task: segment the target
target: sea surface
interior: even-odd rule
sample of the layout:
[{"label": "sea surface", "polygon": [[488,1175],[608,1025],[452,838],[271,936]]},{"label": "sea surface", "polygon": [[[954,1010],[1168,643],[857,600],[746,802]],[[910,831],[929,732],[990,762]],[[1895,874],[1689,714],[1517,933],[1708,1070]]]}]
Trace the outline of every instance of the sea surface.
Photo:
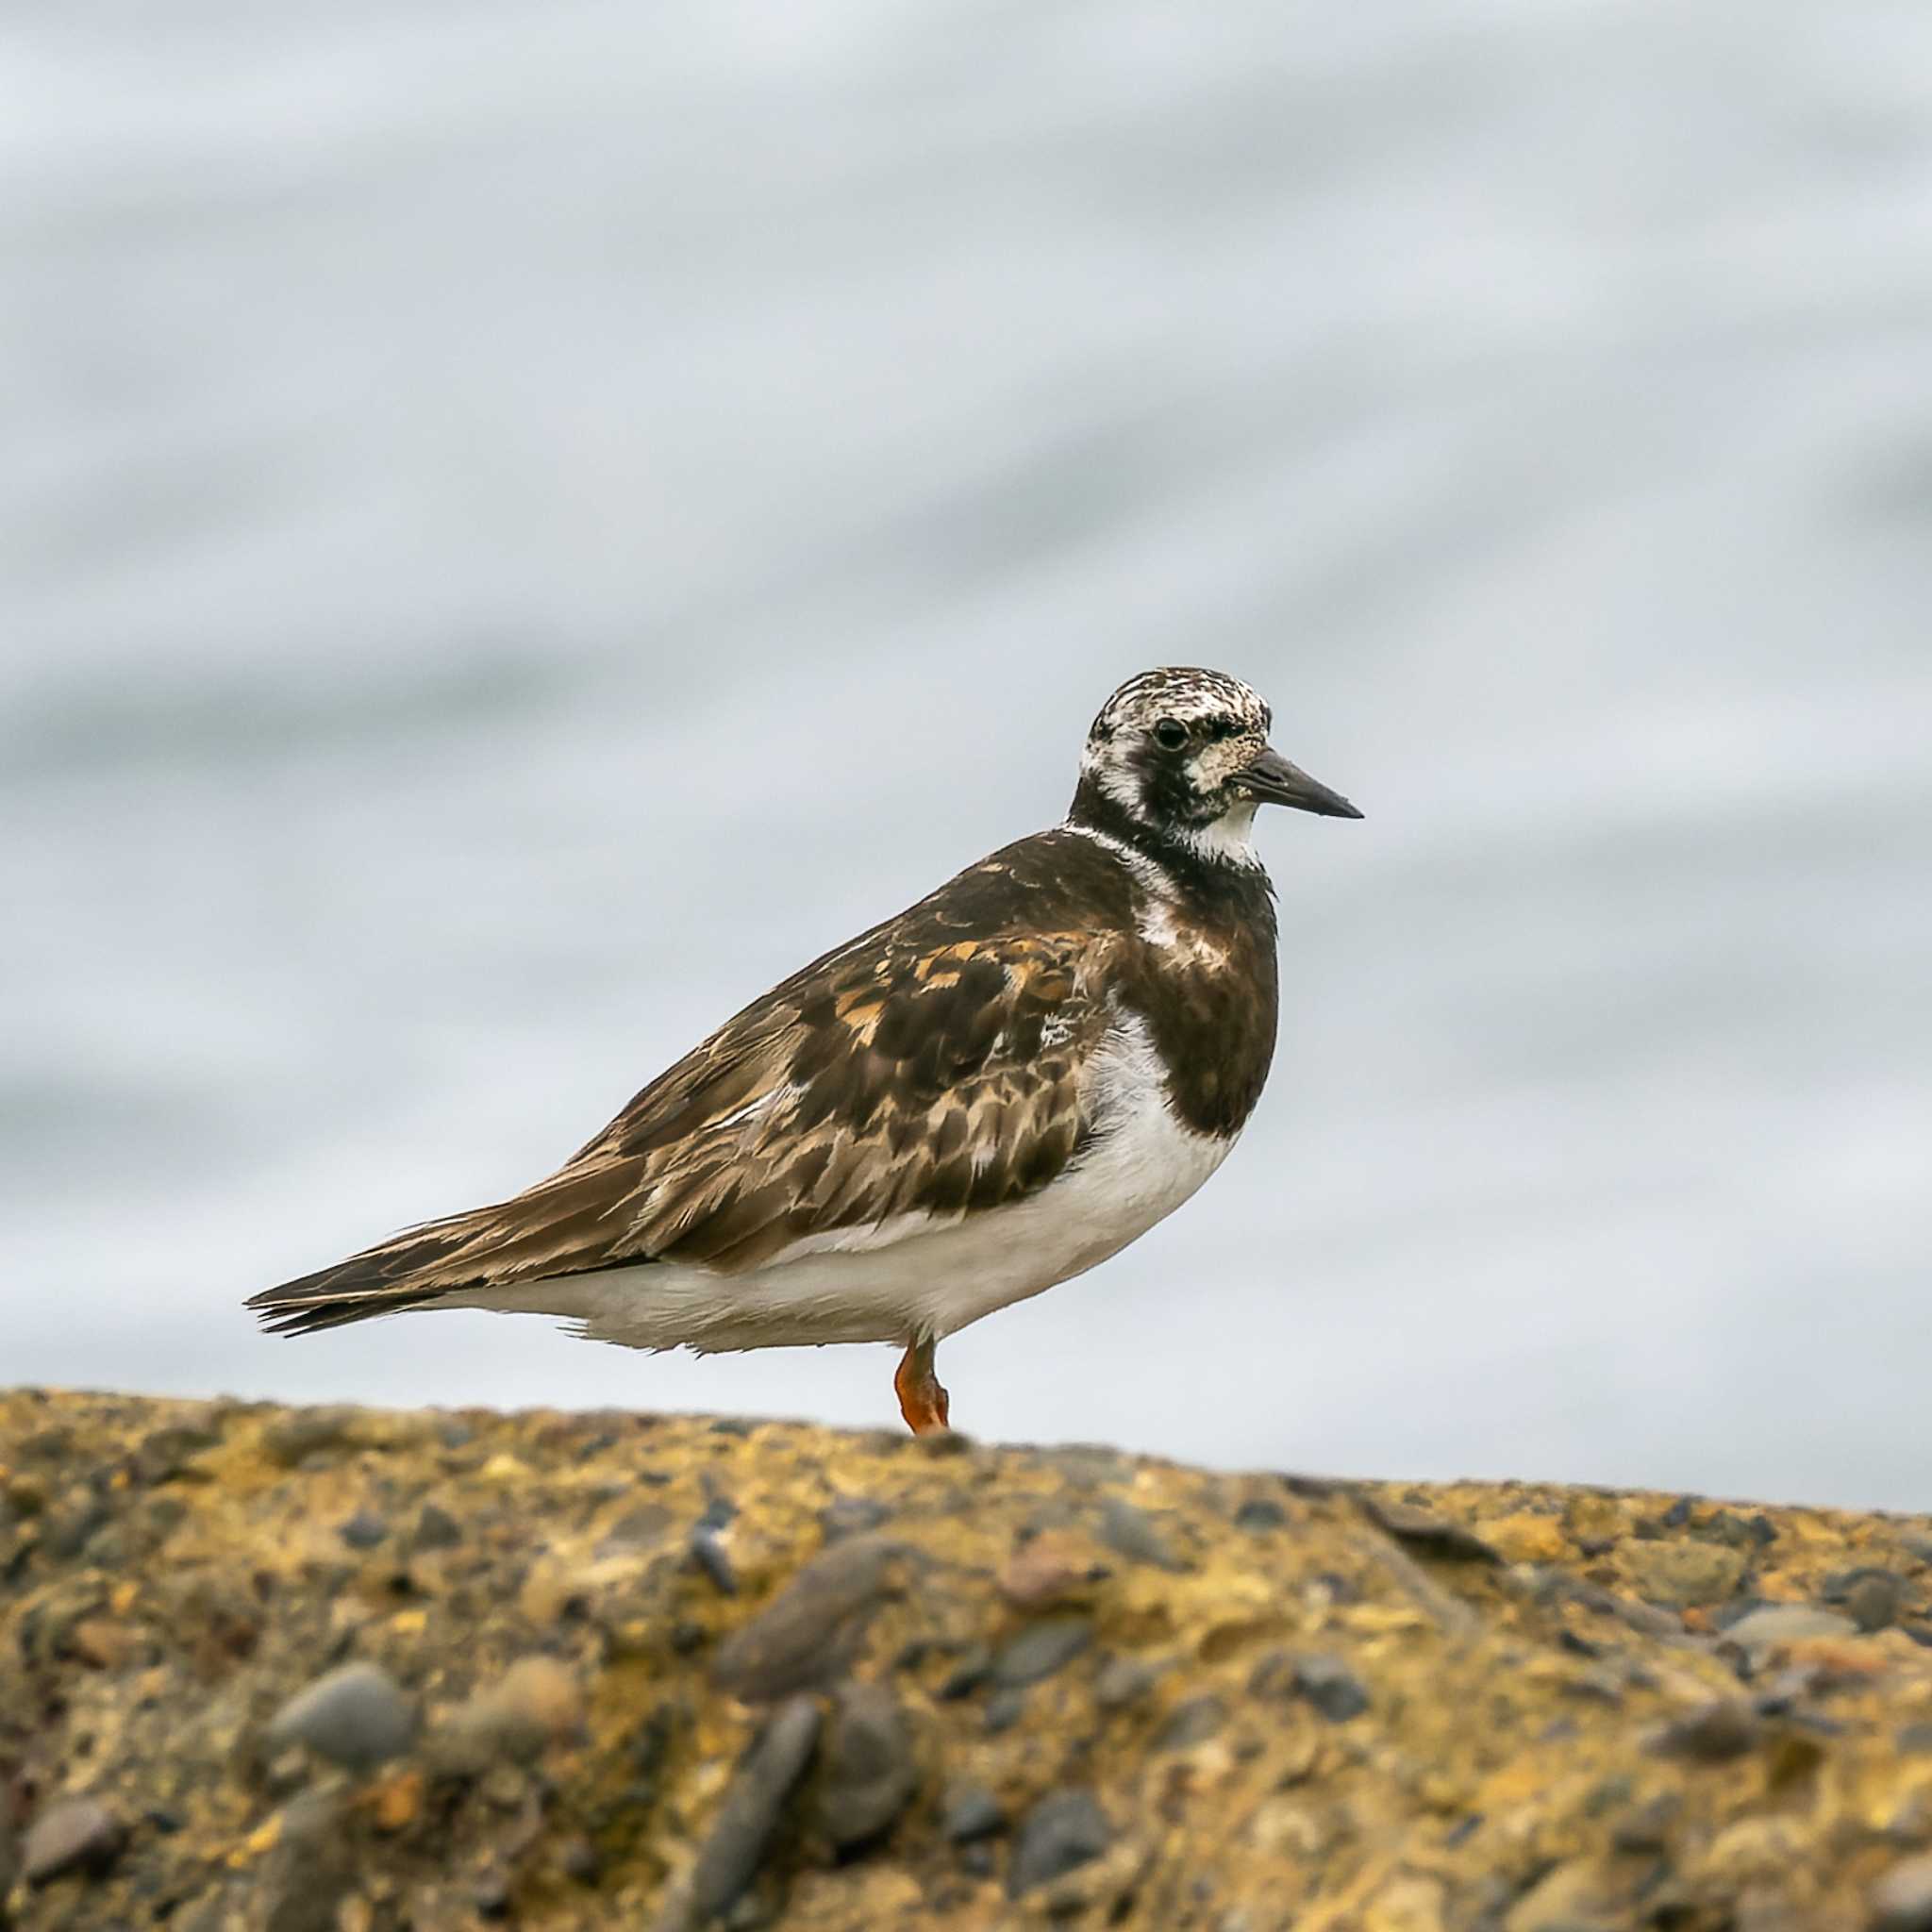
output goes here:
[{"label": "sea surface", "polygon": [[1479,0],[1479,5],[721,4],[421,0],[308,9],[253,0],[89,0],[11,11],[0,47],[0,1380],[408,1404],[614,1405],[891,1422],[888,1349],[654,1357],[575,1342],[530,1317],[418,1316],[296,1342],[258,1336],[242,1297],[414,1220],[510,1191],[556,1164],[653,1073],[788,969],[1063,808],[1086,722],[1121,677],[1162,660],[1224,665],[1273,698],[1280,748],[1365,808],[1360,825],[1275,814],[1261,834],[1280,894],[1286,1008],[1275,1075],[1241,1147],[1193,1204],[1101,1271],[971,1329],[941,1353],[958,1423],[993,1439],[1102,1440],[1212,1463],[1419,1475],[1520,1474],[1791,1499],[1932,1507],[1932,9],[1902,0]]}]

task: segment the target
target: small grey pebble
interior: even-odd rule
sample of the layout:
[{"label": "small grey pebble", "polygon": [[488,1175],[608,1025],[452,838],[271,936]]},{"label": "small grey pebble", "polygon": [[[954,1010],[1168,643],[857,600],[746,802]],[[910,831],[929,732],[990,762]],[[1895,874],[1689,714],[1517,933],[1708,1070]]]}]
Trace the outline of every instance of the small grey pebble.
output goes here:
[{"label": "small grey pebble", "polygon": [[992,1876],[996,1868],[995,1855],[991,1845],[983,1841],[974,1841],[962,1846],[959,1855],[959,1866],[971,1876],[984,1878]]},{"label": "small grey pebble", "polygon": [[1834,1605],[1843,1603],[1857,1585],[1869,1577],[1889,1578],[1895,1574],[1881,1565],[1860,1564],[1852,1567],[1835,1570],[1827,1574],[1819,1589],[1819,1594],[1824,1602]]},{"label": "small grey pebble", "polygon": [[143,1511],[148,1531],[156,1541],[164,1540],[186,1520],[190,1512],[188,1504],[178,1495],[166,1493],[154,1496],[148,1501]]},{"label": "small grey pebble", "polygon": [[1747,1755],[1757,1745],[1762,1735],[1762,1724],[1749,1707],[1733,1699],[1715,1700],[1670,1724],[1651,1740],[1650,1748],[1659,1755],[1709,1763],[1723,1762]]},{"label": "small grey pebble", "polygon": [[724,1545],[716,1529],[702,1524],[692,1530],[689,1540],[689,1548],[697,1566],[722,1594],[734,1597],[738,1592],[738,1583],[728,1552]]},{"label": "small grey pebble", "polygon": [[938,1693],[942,1700],[957,1700],[970,1695],[986,1685],[992,1675],[992,1652],[984,1644],[975,1644],[966,1651],[941,1684]]},{"label": "small grey pebble", "polygon": [[1085,1616],[1070,1615],[1041,1619],[1003,1644],[993,1658],[992,1676],[999,1685],[1009,1687],[1025,1685],[1049,1677],[1087,1648],[1093,1637],[1093,1622]]},{"label": "small grey pebble", "polygon": [[96,1531],[92,1537],[87,1547],[90,1565],[111,1572],[125,1570],[131,1559],[131,1549],[124,1529],[118,1524],[108,1524]]},{"label": "small grey pebble", "polygon": [[1904,1580],[1890,1572],[1874,1569],[1858,1579],[1845,1597],[1845,1609],[1860,1633],[1873,1633],[1889,1627],[1896,1622],[1905,1603]]},{"label": "small grey pebble", "polygon": [[1288,1521],[1288,1514],[1281,1505],[1271,1498],[1249,1498],[1241,1505],[1234,1516],[1235,1526],[1250,1533],[1264,1533],[1283,1528]]},{"label": "small grey pebble", "polygon": [[1561,1687],[1567,1694],[1615,1706],[1624,1702],[1625,1680],[1620,1669],[1614,1665],[1599,1665],[1584,1670]]},{"label": "small grey pebble", "polygon": [[76,1872],[97,1878],[111,1869],[125,1844],[126,1832],[121,1821],[96,1799],[84,1797],[60,1800],[40,1813],[28,1827],[20,1844],[20,1874],[30,1887]]},{"label": "small grey pebble", "polygon": [[984,1728],[989,1735],[996,1735],[1013,1727],[1023,1719],[1025,1708],[1024,1690],[1015,1686],[997,1690],[988,1701],[984,1715]]},{"label": "small grey pebble", "polygon": [[710,1832],[697,1857],[691,1882],[691,1904],[697,1922],[725,1913],[739,1900],[756,1875],[792,1790],[806,1771],[817,1744],[823,1719],[817,1703],[810,1695],[795,1694],[778,1708],[740,1767],[720,1807]]},{"label": "small grey pebble", "polygon": [[1311,1580],[1319,1589],[1328,1605],[1337,1607],[1356,1604],[1362,1600],[1362,1591],[1355,1580],[1333,1571],[1323,1571]]},{"label": "small grey pebble", "polygon": [[950,1842],[965,1844],[995,1835],[1005,1828],[1006,1817],[1000,1803],[986,1787],[972,1782],[950,1787],[942,1803],[941,1827],[943,1835]]},{"label": "small grey pebble", "polygon": [[1916,1857],[1897,1866],[1877,1882],[1871,1895],[1871,1932],[1932,1932],[1932,1857]]},{"label": "small grey pebble", "polygon": [[1614,1824],[1611,1835],[1612,1846],[1618,1853],[1654,1857],[1668,1850],[1670,1828],[1681,1809],[1681,1794],[1668,1790],[1628,1812]]},{"label": "small grey pebble", "polygon": [[1903,1726],[1894,1736],[1894,1747],[1900,1755],[1908,1756],[1932,1755],[1932,1723],[1919,1722]]},{"label": "small grey pebble", "polygon": [[1161,1675],[1158,1667],[1143,1659],[1128,1657],[1114,1657],[1104,1665],[1095,1678],[1093,1692],[1096,1703],[1104,1711],[1121,1709],[1143,1698]]},{"label": "small grey pebble", "polygon": [[1382,1505],[1365,1496],[1360,1503],[1371,1521],[1420,1557],[1452,1562],[1472,1561],[1501,1566],[1502,1557],[1466,1525],[1407,1505]]},{"label": "small grey pebble", "polygon": [[293,1469],[320,1451],[342,1447],[354,1432],[358,1411],[346,1406],[291,1410],[269,1424],[262,1437],[262,1447],[270,1460],[284,1468]]},{"label": "small grey pebble", "polygon": [[719,1645],[711,1671],[717,1686],[747,1701],[765,1701],[829,1683],[844,1672],[879,1604],[903,1591],[911,1558],[905,1546],[874,1537],[845,1539],[828,1545],[800,1568],[777,1594]]},{"label": "small grey pebble", "polygon": [[343,1803],[339,1796],[313,1790],[293,1799],[279,1814],[279,1834],[258,1875],[256,1907],[263,1932],[336,1932],[338,1906],[354,1884],[355,1872]]},{"label": "small grey pebble", "polygon": [[1340,1659],[1316,1654],[1297,1658],[1294,1668],[1294,1681],[1297,1693],[1330,1722],[1346,1723],[1369,1709],[1370,1696],[1358,1678]]},{"label": "small grey pebble", "polygon": [[888,1507],[873,1498],[861,1495],[841,1495],[820,1512],[819,1521],[826,1540],[832,1541],[874,1530],[888,1521],[891,1513]]},{"label": "small grey pebble", "polygon": [[44,1555],[65,1563],[77,1557],[108,1524],[108,1512],[99,1499],[84,1491],[73,1495],[48,1517],[40,1546]]},{"label": "small grey pebble", "polygon": [[1850,1617],[1803,1605],[1778,1605],[1756,1608],[1728,1625],[1723,1633],[1724,1642],[1735,1644],[1755,1658],[1783,1643],[1813,1638],[1844,1638],[1853,1635],[1857,1627]]},{"label": "small grey pebble", "polygon": [[631,1509],[611,1525],[598,1543],[595,1553],[599,1559],[652,1547],[665,1541],[675,1526],[676,1519],[673,1512],[661,1504],[647,1503]]},{"label": "small grey pebble", "polygon": [[166,1483],[191,1472],[189,1466],[196,1455],[219,1445],[223,1439],[218,1429],[184,1424],[161,1425],[145,1436],[135,1452],[135,1474],[138,1480],[149,1484]]},{"label": "small grey pebble", "polygon": [[353,1771],[365,1772],[405,1752],[415,1732],[416,1712],[388,1671],[371,1662],[353,1662],[326,1674],[285,1704],[269,1725],[270,1741],[277,1746],[298,1742],[331,1761]]},{"label": "small grey pebble", "polygon": [[816,1823],[837,1850],[844,1853],[884,1835],[910,1799],[918,1782],[911,1734],[905,1716],[890,1690],[881,1684],[848,1683],[839,1690],[819,1747],[821,1772],[816,1791]]},{"label": "small grey pebble", "polygon": [[1215,1736],[1224,1724],[1226,1712],[1221,1698],[1210,1693],[1185,1700],[1172,1710],[1155,1737],[1151,1748],[1158,1752],[1180,1750],[1190,1748]]},{"label": "small grey pebble", "polygon": [[1091,1792],[1084,1790],[1061,1790],[1042,1797],[1029,1810],[1019,1825],[1008,1871],[1008,1892],[1013,1899],[1105,1854],[1112,1839],[1112,1828]]},{"label": "small grey pebble", "polygon": [[359,1509],[339,1527],[339,1535],[351,1548],[361,1550],[373,1549],[381,1543],[389,1534],[388,1524],[381,1516],[367,1508]]},{"label": "small grey pebble", "polygon": [[458,1521],[448,1512],[431,1501],[424,1505],[414,1528],[412,1541],[416,1549],[425,1551],[456,1547],[462,1541],[463,1533]]},{"label": "small grey pebble", "polygon": [[1131,1560],[1171,1572],[1181,1572],[1188,1567],[1160,1525],[1144,1511],[1122,1498],[1110,1495],[1102,1506],[1101,1539],[1116,1553]]}]

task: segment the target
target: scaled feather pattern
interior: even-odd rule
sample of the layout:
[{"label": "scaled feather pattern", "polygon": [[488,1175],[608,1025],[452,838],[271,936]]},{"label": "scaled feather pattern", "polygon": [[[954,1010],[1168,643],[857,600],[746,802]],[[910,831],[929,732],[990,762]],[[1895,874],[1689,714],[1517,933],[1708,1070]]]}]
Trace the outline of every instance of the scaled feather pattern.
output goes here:
[{"label": "scaled feather pattern", "polygon": [[463,1291],[673,1258],[731,1276],[819,1246],[867,1244],[898,1225],[929,1224],[1003,1205],[1043,1188],[1075,1158],[1091,1126],[1082,1110],[1080,1072],[1108,1029],[1111,1006],[1097,985],[1133,928],[1111,920],[1055,933],[1030,929],[1029,903],[1051,880],[1042,848],[1060,844],[1060,868],[1094,869],[1077,835],[1052,832],[993,855],[910,908],[802,969],[741,1012],[650,1084],[558,1171],[512,1199],[418,1225],[335,1265],[255,1296],[275,1332],[306,1333]]}]

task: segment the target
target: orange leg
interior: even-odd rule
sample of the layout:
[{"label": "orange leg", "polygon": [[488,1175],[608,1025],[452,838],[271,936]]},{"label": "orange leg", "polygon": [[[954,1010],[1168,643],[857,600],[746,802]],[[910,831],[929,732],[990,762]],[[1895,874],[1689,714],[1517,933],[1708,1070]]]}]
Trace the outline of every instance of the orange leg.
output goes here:
[{"label": "orange leg", "polygon": [[894,1387],[905,1421],[915,1434],[924,1434],[949,1427],[949,1400],[947,1391],[939,1383],[934,1371],[935,1342],[928,1340],[909,1343],[894,1375]]}]

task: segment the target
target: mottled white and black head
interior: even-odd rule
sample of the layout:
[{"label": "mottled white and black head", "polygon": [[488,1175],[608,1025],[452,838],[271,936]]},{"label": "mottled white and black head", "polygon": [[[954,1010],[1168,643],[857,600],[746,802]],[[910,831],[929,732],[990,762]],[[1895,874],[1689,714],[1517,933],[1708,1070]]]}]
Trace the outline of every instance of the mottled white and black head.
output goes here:
[{"label": "mottled white and black head", "polygon": [[1250,686],[1224,673],[1193,667],[1164,667],[1139,675],[1115,691],[1094,720],[1084,749],[1070,824],[1184,852],[1202,861],[1258,868],[1250,835],[1255,812],[1260,804],[1275,803],[1324,815],[1359,819],[1361,813],[1344,798],[1296,767],[1270,746],[1271,708]]}]

